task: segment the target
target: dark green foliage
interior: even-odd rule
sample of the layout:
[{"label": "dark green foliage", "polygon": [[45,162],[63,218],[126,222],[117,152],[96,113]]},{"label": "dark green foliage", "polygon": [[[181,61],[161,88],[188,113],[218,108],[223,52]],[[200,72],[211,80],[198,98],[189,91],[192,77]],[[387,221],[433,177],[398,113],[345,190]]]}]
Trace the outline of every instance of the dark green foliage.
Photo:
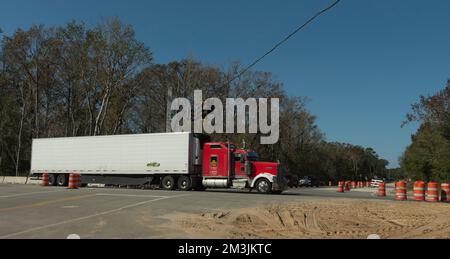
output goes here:
[{"label": "dark green foliage", "polygon": [[413,105],[413,113],[407,115],[407,120],[405,124],[411,122],[420,122],[421,126],[417,132],[412,138],[412,144],[408,147],[400,160],[402,169],[408,177],[419,180],[434,181],[450,181],[450,80],[444,89],[433,96],[427,97],[422,96],[419,102]]},{"label": "dark green foliage", "polygon": [[250,71],[231,83],[227,82],[240,72],[240,64],[233,64],[228,70],[206,65],[191,59],[172,62],[168,64],[154,64],[151,51],[141,42],[136,39],[132,27],[121,23],[118,19],[112,19],[94,28],[88,28],[82,23],[73,22],[61,27],[34,26],[26,31],[20,29],[10,36],[3,36],[0,52],[0,139],[1,173],[9,175],[23,175],[29,172],[32,138],[87,136],[116,134],[165,132],[166,128],[166,110],[168,86],[173,90],[173,97],[186,97],[192,100],[194,89],[203,90],[203,98],[218,97],[225,103],[225,98],[239,97],[245,99],[252,97],[281,98],[280,133],[281,138],[278,144],[269,146],[260,145],[260,136],[248,134],[214,135],[214,140],[230,140],[240,145],[245,139],[246,147],[258,151],[265,160],[282,162],[288,173],[300,175],[313,175],[323,181],[342,179],[362,179],[385,175],[387,162],[379,158],[373,150],[347,144],[327,143],[315,123],[316,119],[306,108],[307,98],[290,97],[284,92],[282,84],[274,79],[271,73]]}]

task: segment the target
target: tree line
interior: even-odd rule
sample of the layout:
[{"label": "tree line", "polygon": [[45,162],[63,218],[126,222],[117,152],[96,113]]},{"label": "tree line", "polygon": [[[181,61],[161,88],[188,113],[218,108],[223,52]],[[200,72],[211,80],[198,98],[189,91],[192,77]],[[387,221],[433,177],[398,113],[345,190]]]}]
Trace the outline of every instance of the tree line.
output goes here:
[{"label": "tree line", "polygon": [[280,141],[275,145],[266,146],[259,144],[260,135],[254,134],[214,135],[215,140],[230,140],[239,145],[245,141],[246,146],[258,151],[263,159],[273,161],[280,160],[289,174],[315,176],[323,181],[343,179],[368,179],[386,176],[388,162],[380,158],[373,149],[342,143],[329,143],[316,124],[316,118],[307,109],[308,98],[291,96],[284,91],[283,85],[269,72],[249,71],[230,83],[242,69],[238,61],[225,68],[204,64],[191,58],[162,64],[155,63],[151,49],[136,38],[132,26],[124,24],[116,17],[92,28],[88,28],[85,24],[74,21],[59,27],[33,26],[27,30],[19,29],[9,36],[3,34],[0,51],[0,170],[3,175],[25,175],[29,172],[32,138],[39,138],[131,134],[165,132],[167,119],[168,87],[170,87],[173,97],[184,97],[192,100],[194,90],[198,89],[203,91],[204,98],[216,97],[224,100],[228,98],[280,98]]},{"label": "tree line", "polygon": [[443,89],[434,95],[430,96],[421,96],[419,101],[412,105],[412,111],[408,114],[404,125],[414,122],[420,123],[419,129],[411,138],[412,144],[408,146],[400,160],[401,166],[399,173],[406,177],[416,180],[446,182],[450,182],[450,79]]}]

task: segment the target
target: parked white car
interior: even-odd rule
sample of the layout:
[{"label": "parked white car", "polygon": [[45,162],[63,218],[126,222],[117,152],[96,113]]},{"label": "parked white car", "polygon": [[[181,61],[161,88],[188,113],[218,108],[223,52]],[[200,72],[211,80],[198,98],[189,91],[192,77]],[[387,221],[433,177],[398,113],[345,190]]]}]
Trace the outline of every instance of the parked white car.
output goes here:
[{"label": "parked white car", "polygon": [[311,180],[309,178],[305,177],[304,177],[300,179],[299,180],[299,186],[302,187],[310,186],[311,184]]},{"label": "parked white car", "polygon": [[380,179],[373,179],[371,182],[370,187],[373,188],[378,188],[381,183],[384,183],[384,180]]}]

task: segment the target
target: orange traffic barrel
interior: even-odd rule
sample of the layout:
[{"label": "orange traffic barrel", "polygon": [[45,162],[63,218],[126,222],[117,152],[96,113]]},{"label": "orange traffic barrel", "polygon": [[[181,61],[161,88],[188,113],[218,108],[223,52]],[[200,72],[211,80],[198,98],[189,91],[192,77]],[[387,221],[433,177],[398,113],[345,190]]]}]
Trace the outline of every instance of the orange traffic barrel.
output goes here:
[{"label": "orange traffic barrel", "polygon": [[332,181],[329,181],[329,187],[332,187]]},{"label": "orange traffic barrel", "polygon": [[344,187],[345,191],[350,191],[350,184],[347,180],[344,184]]},{"label": "orange traffic barrel", "polygon": [[78,189],[79,182],[78,175],[74,173],[73,173],[69,175],[69,182],[68,189]]},{"label": "orange traffic barrel", "polygon": [[441,186],[441,201],[444,202],[450,202],[450,184],[446,183],[442,183]]},{"label": "orange traffic barrel", "polygon": [[41,186],[44,187],[49,186],[49,175],[48,173],[44,173],[42,176],[41,182]]},{"label": "orange traffic barrel", "polygon": [[356,189],[356,182],[352,181],[351,183],[351,187],[352,189]]},{"label": "orange traffic barrel", "polygon": [[340,180],[338,184],[338,188],[337,192],[340,193],[344,193],[345,192],[344,187],[344,183],[341,181]]},{"label": "orange traffic barrel", "polygon": [[361,181],[359,181],[358,184],[358,188],[363,188],[364,186],[363,182]]},{"label": "orange traffic barrel", "polygon": [[438,202],[439,200],[438,188],[438,184],[435,182],[430,182],[429,184],[428,182],[427,194],[426,201],[431,202]]},{"label": "orange traffic barrel", "polygon": [[395,190],[396,196],[395,200],[399,201],[403,201],[407,200],[407,193],[406,182],[402,181],[400,181],[395,184]]},{"label": "orange traffic barrel", "polygon": [[367,189],[368,188],[370,187],[370,181],[367,181],[365,185]]},{"label": "orange traffic barrel", "polygon": [[380,183],[379,186],[378,191],[377,193],[378,197],[386,197],[386,188],[385,183]]},{"label": "orange traffic barrel", "polygon": [[413,199],[416,201],[425,201],[425,182],[421,181],[416,181],[414,184],[413,195],[414,195]]}]

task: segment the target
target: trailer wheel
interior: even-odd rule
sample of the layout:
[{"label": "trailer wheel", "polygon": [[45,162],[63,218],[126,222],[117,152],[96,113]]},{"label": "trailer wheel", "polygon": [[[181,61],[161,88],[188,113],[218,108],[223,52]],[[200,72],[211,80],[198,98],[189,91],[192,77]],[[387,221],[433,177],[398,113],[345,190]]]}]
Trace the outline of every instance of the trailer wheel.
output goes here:
[{"label": "trailer wheel", "polygon": [[268,194],[272,192],[271,191],[272,187],[270,182],[266,179],[260,179],[256,184],[256,190],[260,193]]},{"label": "trailer wheel", "polygon": [[178,180],[178,186],[179,190],[183,191],[187,191],[191,190],[192,186],[192,182],[190,178],[191,177],[185,176],[181,176]]},{"label": "trailer wheel", "polygon": [[56,179],[57,186],[61,187],[68,186],[68,178],[66,174],[59,174]]},{"label": "trailer wheel", "polygon": [[49,186],[56,186],[57,184],[57,180],[55,174],[49,174]]},{"label": "trailer wheel", "polygon": [[173,177],[171,176],[165,176],[163,179],[161,184],[163,189],[166,190],[174,190],[175,188],[175,181]]}]

